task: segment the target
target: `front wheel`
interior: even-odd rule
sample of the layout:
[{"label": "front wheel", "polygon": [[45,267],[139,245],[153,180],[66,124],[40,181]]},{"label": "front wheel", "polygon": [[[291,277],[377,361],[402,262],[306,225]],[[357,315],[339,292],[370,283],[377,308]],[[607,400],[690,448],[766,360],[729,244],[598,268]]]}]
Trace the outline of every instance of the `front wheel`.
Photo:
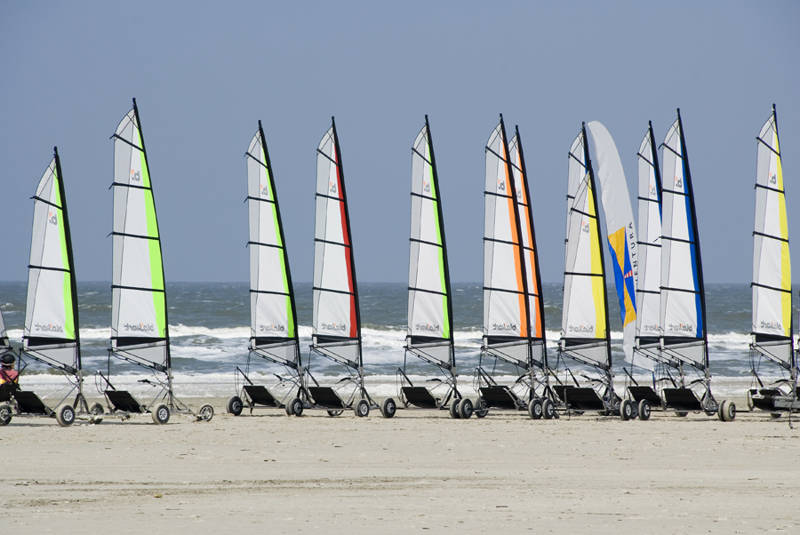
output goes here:
[{"label": "front wheel", "polygon": [[489,411],[487,402],[482,398],[478,398],[474,411],[475,416],[480,419],[486,417]]},{"label": "front wheel", "polygon": [[381,405],[380,409],[381,413],[384,418],[392,418],[396,414],[397,406],[393,398],[386,398]]},{"label": "front wheel", "polygon": [[732,401],[727,400],[723,400],[719,407],[718,413],[718,417],[721,421],[726,422],[733,421],[735,417],[736,410],[735,405]]},{"label": "front wheel", "polygon": [[536,420],[541,419],[544,413],[543,410],[543,402],[539,399],[532,399],[528,404],[528,413],[531,418]]},{"label": "front wheel", "polygon": [[336,417],[340,416],[343,412],[343,410],[339,409],[331,409],[327,410],[328,417]]},{"label": "front wheel", "polygon": [[357,417],[365,417],[369,415],[370,409],[369,403],[366,400],[362,399],[358,401],[354,410]]},{"label": "front wheel", "polygon": [[639,402],[638,409],[638,415],[640,420],[645,421],[650,419],[651,413],[651,406],[649,400],[643,399]]},{"label": "front wheel", "polygon": [[73,424],[75,420],[75,410],[70,404],[64,403],[57,408],[55,412],[55,416],[57,421],[60,426],[64,427],[69,426]]},{"label": "front wheel", "polygon": [[633,407],[631,401],[627,399],[622,399],[619,410],[621,419],[625,421],[629,420],[634,417]]},{"label": "front wheel", "polygon": [[228,400],[227,407],[227,412],[234,416],[238,416],[242,413],[243,409],[243,403],[242,399],[238,396],[233,396]]},{"label": "front wheel", "polygon": [[105,411],[103,405],[99,403],[96,402],[91,405],[89,409],[89,413],[94,416],[96,416],[103,415]]},{"label": "front wheel", "polygon": [[550,399],[546,399],[542,402],[542,406],[543,414],[544,418],[548,420],[556,417],[556,412],[554,403]]},{"label": "front wheel", "polygon": [[458,419],[460,418],[459,406],[461,399],[457,398],[452,401],[452,402],[449,409],[449,413],[451,418]]},{"label": "front wheel", "polygon": [[168,406],[164,404],[160,404],[152,411],[151,415],[153,422],[159,425],[165,424],[169,421],[170,415],[170,410]]},{"label": "front wheel", "polygon": [[291,409],[291,413],[296,416],[301,416],[303,412],[303,401],[299,398],[294,398],[290,404]]},{"label": "front wheel", "polygon": [[473,412],[473,405],[471,399],[464,398],[459,405],[458,410],[459,408],[459,413],[462,419],[468,419],[472,416]]},{"label": "front wheel", "polygon": [[13,413],[11,405],[7,403],[2,403],[0,406],[0,426],[4,426],[8,425],[11,421],[13,417]]},{"label": "front wheel", "polygon": [[214,410],[213,406],[209,404],[204,404],[199,410],[198,414],[198,418],[200,421],[204,421],[208,422],[213,418],[214,414]]},{"label": "front wheel", "polygon": [[754,408],[753,393],[749,388],[746,392],[746,404],[748,408],[748,410],[752,412]]}]

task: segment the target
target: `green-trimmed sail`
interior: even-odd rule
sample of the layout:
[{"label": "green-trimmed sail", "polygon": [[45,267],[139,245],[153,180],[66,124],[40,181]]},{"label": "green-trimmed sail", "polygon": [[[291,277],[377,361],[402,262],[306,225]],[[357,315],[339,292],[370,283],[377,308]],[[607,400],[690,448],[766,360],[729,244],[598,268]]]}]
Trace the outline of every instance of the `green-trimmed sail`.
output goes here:
[{"label": "green-trimmed sail", "polygon": [[410,349],[423,347],[427,356],[434,358],[446,365],[454,366],[452,306],[446,244],[437,171],[427,115],[425,124],[414,141],[412,149],[412,167],[410,257],[407,344]]},{"label": "green-trimmed sail", "polygon": [[152,186],[137,108],[134,99],[134,106],[123,118],[112,137],[114,141],[114,189],[112,312],[112,328],[111,339],[112,351],[157,368],[170,368],[168,322],[161,245]]},{"label": "green-trimmed sail", "polygon": [[34,196],[34,212],[30,256],[27,300],[24,332],[23,351],[37,359],[69,373],[77,373],[81,368],[79,342],[77,300],[70,232],[60,162],[57,152],[54,148],[54,156],[41,178]]},{"label": "green-trimmed sail", "polygon": [[250,349],[270,359],[291,365],[299,365],[299,347],[294,299],[291,278],[275,184],[263,130],[259,120],[259,128],[250,143],[246,154],[248,181],[249,232],[251,325]]}]

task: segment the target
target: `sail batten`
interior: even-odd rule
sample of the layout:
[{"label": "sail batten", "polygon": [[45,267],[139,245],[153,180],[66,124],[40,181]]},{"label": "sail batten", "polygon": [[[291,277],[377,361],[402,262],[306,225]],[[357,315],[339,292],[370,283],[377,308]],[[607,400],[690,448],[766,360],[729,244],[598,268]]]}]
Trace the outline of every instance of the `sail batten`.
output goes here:
[{"label": "sail batten", "polygon": [[344,176],[341,163],[341,153],[335,123],[332,118],[332,126],[323,137],[317,149],[317,179],[316,190],[314,280],[312,291],[313,295],[313,348],[324,354],[342,359],[357,367],[362,367],[360,315],[348,208]]},{"label": "sail batten", "polygon": [[448,260],[436,161],[427,118],[426,122],[416,138],[412,147],[412,161],[411,216],[407,345],[412,350],[417,346],[424,346],[424,353],[447,367],[454,367],[452,308]]},{"label": "sail batten", "polygon": [[604,264],[597,205],[595,182],[584,127],[570,147],[568,160],[567,229],[561,338],[560,343],[561,351],[578,360],[606,369],[611,369],[611,360]]},{"label": "sail batten", "polygon": [[122,119],[112,137],[114,141],[114,211],[113,232],[112,325],[111,342],[112,352],[122,353],[144,364],[160,369],[167,369],[171,366],[166,296],[162,250],[154,196],[138,110],[134,98],[133,107]]},{"label": "sail batten", "polygon": [[44,362],[72,373],[78,373],[81,368],[80,343],[76,284],[69,221],[59,155],[54,147],[54,156],[41,178],[34,196],[34,214],[31,244],[25,324],[23,335],[23,350]]},{"label": "sail batten", "polygon": [[279,204],[268,149],[260,120],[259,127],[248,147],[246,154],[247,158],[249,227],[251,324],[250,349],[265,356],[286,364],[299,365],[299,343],[296,320],[296,308]]},{"label": "sail batten", "polygon": [[708,359],[703,278],[699,239],[691,176],[680,114],[668,131],[663,145],[662,220],[660,327],[662,340],[661,348],[669,358],[708,370]]},{"label": "sail batten", "polygon": [[787,368],[793,367],[794,357],[791,277],[791,271],[785,189],[778,134],[777,113],[774,106],[772,112],[757,136],[757,163],[755,191],[755,218],[753,236],[752,325],[753,348],[771,357]]}]

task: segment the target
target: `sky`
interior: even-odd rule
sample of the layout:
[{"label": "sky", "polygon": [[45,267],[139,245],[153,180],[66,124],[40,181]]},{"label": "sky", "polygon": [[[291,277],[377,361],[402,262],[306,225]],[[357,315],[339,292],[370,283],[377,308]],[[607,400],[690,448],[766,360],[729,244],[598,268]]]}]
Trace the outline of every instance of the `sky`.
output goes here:
[{"label": "sky", "polygon": [[[502,112],[509,128],[519,123],[528,169],[543,281],[560,282],[563,270],[568,148],[583,121],[600,120],[610,129],[622,159],[632,199],[636,198],[636,151],[650,119],[660,143],[680,106],[693,179],[706,282],[747,282],[751,281],[756,138],[773,102],[777,104],[789,212],[789,238],[800,237],[800,218],[790,207],[800,201],[800,3],[794,2],[232,2],[0,2],[0,227],[3,237],[0,258],[0,280],[26,280],[35,188],[57,144],[60,154],[71,223],[77,280],[94,281],[111,279],[111,246],[113,149],[109,136],[137,97],[158,211],[167,281],[248,281],[245,150],[261,118],[269,146],[294,281],[310,281],[313,273],[315,150],[335,114],[347,187],[357,274],[360,281],[407,281],[410,217],[411,144],[429,113],[438,166],[452,281],[469,282],[482,279],[484,144]],[[795,260],[794,278],[800,277],[800,260]]]}]

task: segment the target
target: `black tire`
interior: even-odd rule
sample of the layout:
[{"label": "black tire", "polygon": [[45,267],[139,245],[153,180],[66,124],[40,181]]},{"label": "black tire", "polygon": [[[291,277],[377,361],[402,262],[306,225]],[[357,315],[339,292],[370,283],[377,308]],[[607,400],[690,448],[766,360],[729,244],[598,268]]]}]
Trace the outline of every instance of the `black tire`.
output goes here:
[{"label": "black tire", "polygon": [[361,418],[369,416],[370,408],[369,403],[364,399],[359,400],[354,409],[356,416]]},{"label": "black tire", "polygon": [[458,407],[460,403],[460,398],[455,398],[452,402],[449,409],[449,413],[451,418],[458,419],[460,418],[460,413]]},{"label": "black tire", "polygon": [[397,409],[397,405],[393,398],[386,398],[382,403],[380,407],[380,412],[384,418],[391,418],[395,416]]},{"label": "black tire", "polygon": [[736,410],[735,405],[732,401],[728,400],[723,400],[719,407],[718,414],[719,419],[724,422],[729,422],[735,420],[735,414]]},{"label": "black tire", "polygon": [[328,417],[337,417],[343,414],[343,410],[339,409],[331,409],[327,410]]},{"label": "black tire", "polygon": [[4,426],[8,425],[11,421],[13,417],[13,411],[11,405],[7,403],[2,403],[0,406],[0,426]]},{"label": "black tire", "polygon": [[89,413],[94,416],[104,415],[105,410],[102,404],[95,402],[89,408]]},{"label": "black tire", "polygon": [[304,408],[302,400],[299,398],[294,398],[291,402],[289,406],[291,407],[291,413],[295,416],[301,416],[303,412],[303,408]]},{"label": "black tire", "polygon": [[688,411],[676,411],[675,414],[678,417],[683,418],[687,416],[688,415]]},{"label": "black tire", "polygon": [[536,420],[540,419],[544,416],[543,405],[542,401],[536,398],[531,400],[528,404],[528,413],[531,418]]},{"label": "black tire", "polygon": [[164,404],[158,404],[155,408],[151,413],[152,420],[155,424],[162,425],[166,424],[169,420],[170,416],[170,410],[168,406]]},{"label": "black tire", "polygon": [[542,403],[543,413],[544,418],[548,420],[553,419],[557,417],[556,412],[555,405],[552,400],[548,399],[544,399]]},{"label": "black tire", "polygon": [[243,403],[242,399],[238,396],[233,396],[228,400],[227,407],[227,412],[234,416],[238,416],[242,413],[243,409]]},{"label": "black tire", "polygon": [[748,408],[748,410],[752,412],[754,408],[754,404],[752,396],[753,394],[749,388],[746,392],[746,404]]},{"label": "black tire", "polygon": [[652,409],[649,401],[643,398],[638,405],[638,416],[640,420],[645,421],[649,420],[651,413]]},{"label": "black tire", "polygon": [[470,419],[474,411],[473,405],[471,399],[464,398],[460,403],[458,409],[460,415],[462,419]]},{"label": "black tire", "polygon": [[488,415],[489,410],[488,405],[483,398],[479,397],[473,412],[478,419],[483,418]]},{"label": "black tire", "polygon": [[203,404],[200,408],[198,412],[198,420],[201,421],[207,421],[205,422],[211,421],[214,415],[214,409],[212,405],[208,404]]},{"label": "black tire", "polygon": [[65,427],[69,426],[73,424],[76,416],[74,408],[70,405],[66,403],[62,404],[63,405],[58,406],[55,412],[55,416],[57,421],[60,426]]},{"label": "black tire", "polygon": [[632,419],[634,416],[633,403],[628,399],[623,399],[620,404],[620,408],[619,411],[621,419],[625,421]]}]

